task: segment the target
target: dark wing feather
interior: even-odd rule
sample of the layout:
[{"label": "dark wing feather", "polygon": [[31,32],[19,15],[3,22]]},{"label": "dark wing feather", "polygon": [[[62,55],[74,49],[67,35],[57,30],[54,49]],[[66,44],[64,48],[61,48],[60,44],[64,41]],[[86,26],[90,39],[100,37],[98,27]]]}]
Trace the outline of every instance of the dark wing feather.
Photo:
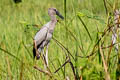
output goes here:
[{"label": "dark wing feather", "polygon": [[[48,30],[48,26],[49,28],[48,24],[49,26],[49,23],[47,24],[40,29],[36,34],[34,38],[35,43],[38,50],[39,47],[46,38],[46,37]],[[33,48],[33,55],[34,59],[36,55],[36,51],[34,46]]]}]

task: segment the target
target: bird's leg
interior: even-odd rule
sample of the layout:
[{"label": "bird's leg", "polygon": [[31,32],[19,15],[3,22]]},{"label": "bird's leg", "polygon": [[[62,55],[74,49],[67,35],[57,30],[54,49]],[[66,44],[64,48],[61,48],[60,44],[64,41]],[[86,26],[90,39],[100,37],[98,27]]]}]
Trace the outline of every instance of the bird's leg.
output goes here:
[{"label": "bird's leg", "polygon": [[49,71],[51,74],[51,72],[48,66],[47,65],[46,58],[45,60],[44,49],[42,53],[43,53],[43,58],[42,59],[44,63],[44,69]]},{"label": "bird's leg", "polygon": [[46,47],[46,54],[45,54],[47,66],[48,66],[48,52],[49,42],[48,45]]},{"label": "bird's leg", "polygon": [[45,71],[47,68],[47,64],[46,59],[44,53],[44,48],[42,52],[43,53],[44,65]]},{"label": "bird's leg", "polygon": [[49,70],[50,71],[48,67],[48,49],[49,41],[46,40],[42,45],[43,47],[47,46],[46,49],[46,53],[45,55],[43,51],[43,56],[45,64],[44,63],[44,68]]},{"label": "bird's leg", "polygon": [[40,57],[38,50],[37,51],[36,41],[34,39],[33,44],[34,42],[34,46],[36,53],[36,59],[38,60]]}]

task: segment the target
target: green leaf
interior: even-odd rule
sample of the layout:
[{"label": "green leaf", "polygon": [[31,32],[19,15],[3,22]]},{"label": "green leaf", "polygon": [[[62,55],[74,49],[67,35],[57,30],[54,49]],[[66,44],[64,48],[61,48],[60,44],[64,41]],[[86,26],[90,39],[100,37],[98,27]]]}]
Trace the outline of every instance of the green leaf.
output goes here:
[{"label": "green leaf", "polygon": [[77,16],[83,17],[86,16],[84,13],[80,12],[79,13],[78,11]]}]

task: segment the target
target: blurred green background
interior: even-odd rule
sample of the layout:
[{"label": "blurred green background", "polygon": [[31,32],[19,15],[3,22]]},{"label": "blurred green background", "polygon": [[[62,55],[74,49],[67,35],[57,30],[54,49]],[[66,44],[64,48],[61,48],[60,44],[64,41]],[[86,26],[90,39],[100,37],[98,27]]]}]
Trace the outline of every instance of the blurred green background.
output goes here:
[{"label": "blurred green background", "polygon": [[[71,69],[69,64],[66,65],[65,73],[63,68],[55,74],[53,78],[51,78],[33,68],[34,62],[33,60],[32,49],[33,38],[35,34],[39,29],[41,27],[49,21],[50,19],[48,15],[48,8],[53,7],[54,7],[65,17],[66,14],[66,19],[63,21],[57,17],[60,21],[60,23],[57,23],[56,26],[55,30],[53,34],[54,38],[61,42],[64,46],[68,48],[68,49],[75,58],[77,52],[77,55],[85,56],[89,54],[92,50],[96,42],[98,31],[99,29],[99,32],[103,32],[104,28],[106,27],[107,17],[105,9],[103,0],[23,0],[22,1],[21,3],[15,4],[13,0],[0,0],[0,56],[0,80],[44,80],[53,79],[62,80],[67,76],[72,80],[74,79],[74,77]],[[105,75],[103,66],[101,62],[99,62],[99,59],[97,55],[94,60],[90,60],[86,58],[77,58],[77,61],[75,61],[71,58],[73,65],[77,67],[79,75],[83,75],[83,80],[104,80]],[[64,50],[63,50],[58,46],[54,40],[51,40],[51,41],[48,54],[49,54],[49,66],[51,71],[53,72],[58,68],[64,63],[66,58]],[[110,72],[111,80],[115,80],[115,71],[116,67],[114,67],[114,63],[112,64],[110,68],[111,68]],[[113,11],[112,7],[114,6],[115,0],[109,0],[107,6],[109,12]],[[81,17],[87,27],[92,38],[92,40],[90,39],[88,34],[82,23],[80,21],[77,15]],[[44,68],[43,61],[42,63],[41,59],[35,64],[41,68],[45,69]],[[38,28],[31,26],[26,27],[28,26],[26,25],[32,25],[35,24],[40,26]],[[71,33],[77,38],[76,42],[73,37],[72,38]],[[86,68],[83,70],[79,69],[82,67]],[[71,32],[72,33],[67,32],[67,31],[68,28]],[[79,46],[82,47],[82,52],[79,48]],[[65,1],[66,1],[66,9],[65,6]],[[111,52],[115,54],[115,51]],[[112,58],[111,61],[113,60]]]}]

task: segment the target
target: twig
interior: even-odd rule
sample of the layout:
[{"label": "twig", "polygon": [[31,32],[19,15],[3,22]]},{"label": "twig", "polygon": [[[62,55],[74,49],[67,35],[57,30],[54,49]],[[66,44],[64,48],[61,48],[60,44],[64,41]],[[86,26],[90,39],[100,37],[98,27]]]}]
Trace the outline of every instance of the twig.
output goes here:
[{"label": "twig", "polygon": [[54,73],[58,72],[60,69],[68,63],[70,62],[69,58],[65,63],[58,68]]},{"label": "twig", "polygon": [[77,75],[75,74],[75,70],[73,65],[71,61],[69,62],[73,72],[75,80],[77,80]]},{"label": "twig", "polygon": [[48,72],[50,71],[45,71],[40,68],[39,68],[36,66],[34,66],[35,69],[43,73],[44,73],[49,76],[52,77],[51,73]]},{"label": "twig", "polygon": [[120,44],[118,43],[113,43],[115,44],[111,44],[105,47],[102,47],[102,49],[104,49],[112,47],[117,44]]}]

